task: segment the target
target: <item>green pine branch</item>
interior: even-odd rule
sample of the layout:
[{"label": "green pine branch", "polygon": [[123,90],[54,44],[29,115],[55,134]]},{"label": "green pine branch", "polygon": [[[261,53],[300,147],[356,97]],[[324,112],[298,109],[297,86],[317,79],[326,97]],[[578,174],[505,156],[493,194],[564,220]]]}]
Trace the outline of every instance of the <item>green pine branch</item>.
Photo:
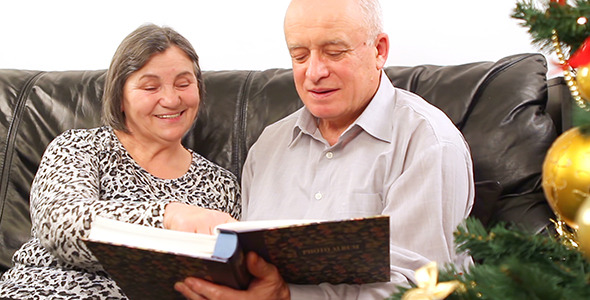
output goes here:
[{"label": "green pine branch", "polygon": [[[525,1],[518,1],[516,7],[510,17],[521,20],[520,25],[527,28],[532,38],[533,43],[537,45],[542,51],[553,52],[552,40],[553,30],[557,31],[559,39],[568,49],[562,49],[569,52],[571,56],[583,43],[586,38],[590,35],[590,1],[586,0],[569,1],[575,5],[561,5],[554,3],[547,2],[540,7],[530,0]],[[589,21],[584,24],[578,24],[579,17],[584,17]]]},{"label": "green pine branch", "polygon": [[[451,266],[445,266],[439,270],[439,282],[457,280],[462,283],[462,287],[450,295],[447,299],[481,299],[590,299],[590,264],[578,250],[567,247],[563,241],[547,235],[531,234],[507,227],[503,224],[497,225],[488,232],[477,219],[470,218],[456,230],[455,236],[459,251],[467,251],[477,262],[464,272],[458,270]],[[403,289],[387,299],[401,299],[407,289]]]}]

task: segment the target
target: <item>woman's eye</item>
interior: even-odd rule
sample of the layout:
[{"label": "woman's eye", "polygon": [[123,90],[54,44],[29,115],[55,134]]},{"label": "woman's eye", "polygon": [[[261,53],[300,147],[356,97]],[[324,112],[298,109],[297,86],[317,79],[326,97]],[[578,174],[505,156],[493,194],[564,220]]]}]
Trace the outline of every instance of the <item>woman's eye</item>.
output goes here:
[{"label": "woman's eye", "polygon": [[180,82],[182,83],[177,83],[176,86],[178,88],[186,88],[190,86],[190,82]]}]

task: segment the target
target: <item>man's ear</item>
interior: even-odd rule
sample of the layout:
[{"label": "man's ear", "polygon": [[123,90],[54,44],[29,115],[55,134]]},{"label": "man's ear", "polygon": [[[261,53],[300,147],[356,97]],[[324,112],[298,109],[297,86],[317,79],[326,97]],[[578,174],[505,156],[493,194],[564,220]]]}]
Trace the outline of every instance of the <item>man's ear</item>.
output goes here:
[{"label": "man's ear", "polygon": [[377,37],[375,41],[376,59],[376,66],[378,70],[381,70],[384,66],[387,60],[389,52],[389,38],[387,34],[386,33],[382,33],[377,36]]}]

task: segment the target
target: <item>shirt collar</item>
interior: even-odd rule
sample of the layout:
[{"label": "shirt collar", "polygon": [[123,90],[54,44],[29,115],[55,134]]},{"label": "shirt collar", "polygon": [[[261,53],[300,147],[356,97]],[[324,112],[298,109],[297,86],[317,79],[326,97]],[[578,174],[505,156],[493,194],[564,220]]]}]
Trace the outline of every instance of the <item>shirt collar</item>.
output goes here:
[{"label": "shirt collar", "polygon": [[381,78],[379,87],[375,95],[363,112],[355,122],[359,126],[366,132],[375,138],[389,143],[392,142],[391,132],[392,128],[393,109],[395,102],[395,88],[384,71],[381,71]]},{"label": "shirt collar", "polygon": [[297,142],[296,141],[300,139],[303,134],[309,135],[309,136],[313,137],[315,132],[318,128],[317,127],[317,118],[313,116],[305,106],[299,110],[297,119],[293,129],[292,139],[289,145],[290,146]]},{"label": "shirt collar", "polygon": [[[391,134],[392,122],[390,121],[393,115],[392,110],[395,97],[395,89],[384,71],[381,71],[381,75],[379,87],[376,93],[363,112],[343,134],[344,135],[352,128],[356,126],[360,127],[366,132],[375,138],[390,143],[391,141]],[[314,137],[317,130],[317,118],[313,116],[305,106],[299,111],[299,115],[293,129],[293,133],[290,145],[293,145],[304,134]]]}]

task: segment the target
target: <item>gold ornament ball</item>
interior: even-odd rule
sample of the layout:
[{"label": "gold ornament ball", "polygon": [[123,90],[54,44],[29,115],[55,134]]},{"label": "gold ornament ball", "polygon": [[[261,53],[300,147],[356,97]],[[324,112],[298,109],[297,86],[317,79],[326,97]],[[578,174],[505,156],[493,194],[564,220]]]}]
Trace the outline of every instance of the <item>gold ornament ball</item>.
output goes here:
[{"label": "gold ornament ball", "polygon": [[590,100],[590,65],[586,65],[586,66],[579,67],[575,70],[577,70],[576,77],[576,81],[580,95],[583,99]]},{"label": "gold ornament ball", "polygon": [[548,151],[543,164],[542,173],[542,186],[546,197],[551,207],[557,216],[561,217],[566,224],[575,229],[579,228],[575,220],[577,212],[583,202],[590,195],[590,136],[583,135],[577,126],[560,135],[553,143]]},{"label": "gold ornament ball", "polygon": [[590,198],[586,198],[578,210],[575,221],[578,225],[578,228],[576,232],[576,238],[579,248],[587,259],[590,259]]}]

